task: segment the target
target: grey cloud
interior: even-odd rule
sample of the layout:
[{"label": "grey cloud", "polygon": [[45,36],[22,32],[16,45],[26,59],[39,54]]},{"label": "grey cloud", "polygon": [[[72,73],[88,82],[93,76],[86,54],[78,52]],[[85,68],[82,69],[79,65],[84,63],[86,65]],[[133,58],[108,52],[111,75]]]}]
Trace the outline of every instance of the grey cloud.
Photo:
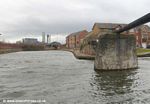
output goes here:
[{"label": "grey cloud", "polygon": [[51,0],[4,0],[6,1],[1,1],[0,5],[1,7],[0,12],[2,15],[0,19],[0,31],[6,35],[5,38],[11,37],[15,38],[26,36],[31,33],[38,34],[38,37],[44,30],[44,32],[52,34],[65,33],[69,33],[77,31],[84,29],[86,29],[90,31],[94,22],[109,22],[128,23],[141,16],[149,12],[150,8],[149,6],[150,2],[149,0],[124,0],[126,1],[118,0],[85,0]]}]

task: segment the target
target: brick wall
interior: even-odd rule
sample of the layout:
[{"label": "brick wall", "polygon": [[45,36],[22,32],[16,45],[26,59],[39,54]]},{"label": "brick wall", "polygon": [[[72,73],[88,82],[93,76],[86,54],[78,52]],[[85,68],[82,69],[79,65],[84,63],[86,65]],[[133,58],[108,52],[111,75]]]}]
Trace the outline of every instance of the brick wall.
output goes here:
[{"label": "brick wall", "polygon": [[72,34],[66,37],[66,47],[68,48],[72,48],[70,49],[75,48],[80,48],[80,46],[81,42],[87,34],[88,33],[85,29],[84,31],[78,32],[77,33],[72,35]]},{"label": "brick wall", "polygon": [[76,34],[76,48],[80,48],[81,43],[82,41],[88,33],[87,31],[82,31],[84,32],[80,32],[77,36]]}]

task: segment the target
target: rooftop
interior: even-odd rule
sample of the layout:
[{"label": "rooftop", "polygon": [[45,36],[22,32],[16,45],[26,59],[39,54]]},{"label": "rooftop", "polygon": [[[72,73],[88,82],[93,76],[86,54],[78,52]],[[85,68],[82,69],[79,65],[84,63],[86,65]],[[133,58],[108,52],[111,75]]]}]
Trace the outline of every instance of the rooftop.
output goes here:
[{"label": "rooftop", "polygon": [[81,31],[77,31],[79,32],[72,33],[66,37],[70,36],[74,36],[78,35],[82,32],[87,32],[88,34],[88,31],[87,30],[83,30]]},{"label": "rooftop", "polygon": [[114,29],[118,26],[119,26],[123,27],[127,25],[128,24],[124,24],[114,23],[95,23],[92,30],[93,30],[95,26],[98,26],[98,28],[105,29],[105,28],[108,29]]}]

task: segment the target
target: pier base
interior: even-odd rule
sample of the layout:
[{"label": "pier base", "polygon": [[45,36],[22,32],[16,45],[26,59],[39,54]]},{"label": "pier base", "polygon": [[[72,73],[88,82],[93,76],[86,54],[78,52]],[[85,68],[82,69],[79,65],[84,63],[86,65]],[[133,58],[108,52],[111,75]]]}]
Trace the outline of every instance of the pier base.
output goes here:
[{"label": "pier base", "polygon": [[94,64],[94,68],[97,70],[121,70],[130,69],[134,69],[138,68],[138,62],[136,52],[136,40],[134,36],[132,35],[126,35],[110,34],[106,34],[104,35],[100,35],[99,40],[96,47],[96,55]]}]

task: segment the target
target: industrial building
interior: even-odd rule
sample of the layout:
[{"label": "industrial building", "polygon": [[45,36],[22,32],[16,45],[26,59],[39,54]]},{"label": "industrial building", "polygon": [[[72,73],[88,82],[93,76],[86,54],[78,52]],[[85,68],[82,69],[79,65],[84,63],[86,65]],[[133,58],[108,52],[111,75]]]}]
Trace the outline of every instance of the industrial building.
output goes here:
[{"label": "industrial building", "polygon": [[88,31],[84,30],[77,32],[71,34],[66,37],[66,47],[69,48],[80,48],[81,43],[82,41],[88,33]]},{"label": "industrial building", "polygon": [[23,40],[22,38],[22,43],[28,45],[35,45],[39,43],[37,39],[35,38],[24,38]]}]

